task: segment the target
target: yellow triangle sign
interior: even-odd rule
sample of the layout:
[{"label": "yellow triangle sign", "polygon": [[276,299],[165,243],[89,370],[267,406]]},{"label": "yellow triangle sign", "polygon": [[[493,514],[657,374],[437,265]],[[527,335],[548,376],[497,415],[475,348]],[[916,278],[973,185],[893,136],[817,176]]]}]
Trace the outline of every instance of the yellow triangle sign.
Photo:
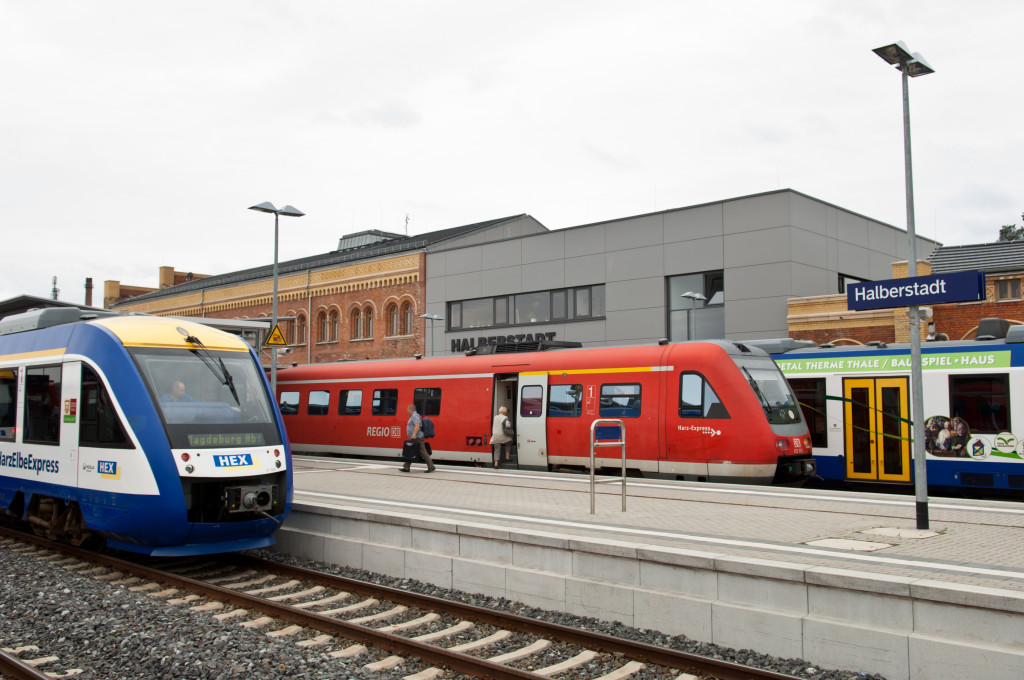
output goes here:
[{"label": "yellow triangle sign", "polygon": [[276,324],[268,336],[264,344],[268,346],[287,346],[288,344],[278,325]]}]

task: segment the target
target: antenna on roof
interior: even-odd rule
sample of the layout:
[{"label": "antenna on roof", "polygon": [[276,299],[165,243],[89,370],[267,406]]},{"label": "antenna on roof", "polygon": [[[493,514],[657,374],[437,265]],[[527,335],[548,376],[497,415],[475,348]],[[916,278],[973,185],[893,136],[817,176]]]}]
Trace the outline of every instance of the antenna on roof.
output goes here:
[{"label": "antenna on roof", "polygon": [[57,286],[57,277],[53,275],[52,279],[52,283],[51,300],[59,300],[58,295],[59,297],[60,290]]},{"label": "antenna on roof", "polygon": [[407,213],[405,216],[405,236],[409,236],[409,231],[408,226],[409,228],[410,215]]}]

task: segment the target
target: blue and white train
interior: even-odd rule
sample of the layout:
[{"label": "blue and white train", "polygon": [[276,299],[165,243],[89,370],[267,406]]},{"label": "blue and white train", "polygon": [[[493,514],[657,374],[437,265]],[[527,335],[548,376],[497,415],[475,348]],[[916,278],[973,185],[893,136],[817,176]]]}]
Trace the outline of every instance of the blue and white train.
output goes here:
[{"label": "blue and white train", "polygon": [[292,498],[291,459],[283,425],[256,355],[240,338],[196,323],[145,316],[98,315],[74,308],[49,308],[11,316],[0,321],[0,514],[28,523],[38,534],[77,545],[96,545],[158,556],[203,554],[264,547],[275,543],[272,534],[289,513]]},{"label": "blue and white train", "polygon": [[[999,319],[986,319],[980,323],[977,340],[922,342],[923,399],[926,436],[926,475],[929,488],[967,489],[1016,494],[1024,493],[1024,327]],[[914,485],[911,412],[911,357],[909,343],[808,347],[806,342],[784,341],[749,342],[770,351],[796,394],[809,427],[818,476],[830,482]]]}]

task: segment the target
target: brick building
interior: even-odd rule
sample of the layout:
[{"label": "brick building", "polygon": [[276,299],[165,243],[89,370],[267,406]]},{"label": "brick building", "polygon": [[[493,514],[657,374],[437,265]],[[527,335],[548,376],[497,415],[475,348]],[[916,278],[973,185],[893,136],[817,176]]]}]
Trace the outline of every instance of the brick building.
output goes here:
[{"label": "brick building", "polygon": [[[1024,275],[1024,241],[1012,241],[986,244],[940,247],[933,251],[927,261],[918,261],[918,275],[941,274],[959,271],[981,270],[986,276],[986,296],[984,301],[931,305],[932,318],[922,325],[922,339],[964,339],[976,337],[979,322],[985,318],[1002,318],[1014,324],[1024,324],[1024,299],[1022,295],[1022,279]],[[905,308],[853,311],[848,310],[846,294],[837,294],[789,299],[787,321],[791,338],[811,340],[819,344],[862,344],[872,341],[909,342],[909,321]],[[893,278],[905,278],[907,274],[907,261],[893,263]]]},{"label": "brick building", "polygon": [[[278,264],[278,323],[292,350],[287,362],[320,363],[354,359],[408,357],[424,351],[424,325],[419,318],[425,307],[425,253],[481,242],[514,238],[548,229],[528,215],[519,215],[413,236],[374,230],[343,236],[334,251]],[[105,307],[124,312],[140,312],[163,316],[233,319],[271,318],[272,314],[273,265],[266,265],[252,269],[211,276],[197,277],[129,297],[124,294],[133,290],[116,282],[105,282]],[[161,283],[166,272],[175,273],[173,267],[161,267]]]}]

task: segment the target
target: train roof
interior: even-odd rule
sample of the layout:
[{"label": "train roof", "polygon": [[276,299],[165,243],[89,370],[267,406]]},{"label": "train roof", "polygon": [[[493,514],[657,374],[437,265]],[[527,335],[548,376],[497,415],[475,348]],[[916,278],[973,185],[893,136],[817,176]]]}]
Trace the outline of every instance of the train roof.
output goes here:
[{"label": "train roof", "polygon": [[115,312],[104,313],[96,310],[84,310],[74,307],[37,309],[0,319],[0,336],[14,335],[47,329],[70,328],[77,324],[104,327],[124,345],[130,347],[151,347],[191,349],[198,345],[210,350],[239,351],[248,352],[250,348],[240,337],[196,322],[145,315],[122,315]]}]

